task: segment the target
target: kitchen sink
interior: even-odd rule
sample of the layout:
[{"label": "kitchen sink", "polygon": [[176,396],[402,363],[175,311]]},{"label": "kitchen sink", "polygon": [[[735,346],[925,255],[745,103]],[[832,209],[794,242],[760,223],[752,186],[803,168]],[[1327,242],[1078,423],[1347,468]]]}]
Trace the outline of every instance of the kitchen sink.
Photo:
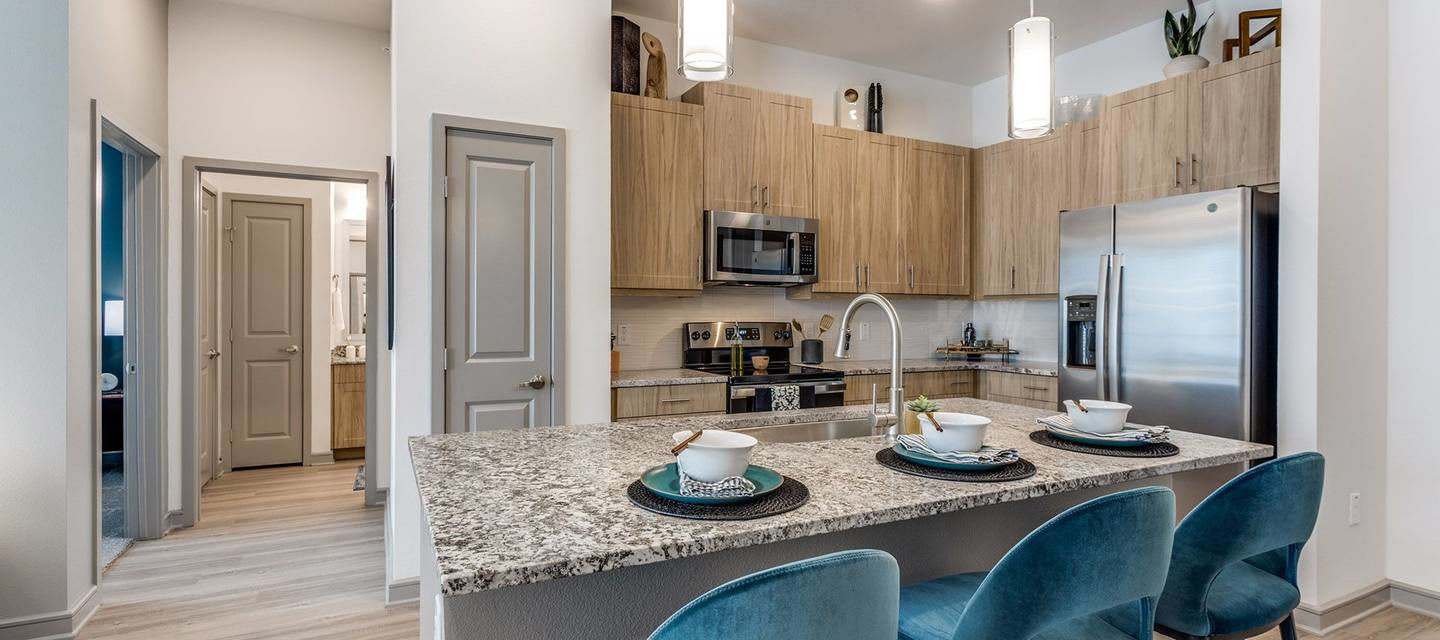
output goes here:
[{"label": "kitchen sink", "polygon": [[734,431],[747,434],[763,442],[802,442],[841,439],[874,435],[869,417],[844,420],[809,422],[734,429]]}]

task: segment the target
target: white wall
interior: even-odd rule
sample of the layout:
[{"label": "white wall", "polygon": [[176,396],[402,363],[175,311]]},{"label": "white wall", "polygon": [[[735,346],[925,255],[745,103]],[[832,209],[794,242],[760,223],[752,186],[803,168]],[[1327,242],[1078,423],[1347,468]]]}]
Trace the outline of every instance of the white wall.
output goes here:
[{"label": "white wall", "polygon": [[[93,561],[93,554],[66,544],[67,525],[94,534],[92,524],[69,522],[64,506],[70,496],[67,446],[73,447],[68,429],[67,336],[62,330],[70,311],[66,295],[68,263],[67,174],[67,4],[46,0],[9,3],[0,26],[0,60],[25,60],[24,64],[0,64],[0,87],[25,99],[0,101],[0,117],[6,122],[27,124],[5,130],[0,158],[0,217],[28,233],[0,233],[0,266],[9,276],[0,279],[0,299],[27,302],[0,306],[0,335],[4,336],[7,367],[0,367],[0,406],[5,406],[5,419],[0,421],[0,434],[7,446],[0,449],[0,502],[6,515],[0,518],[0,555],[6,566],[0,577],[0,622],[63,610],[72,605],[64,565]],[[93,479],[76,468],[75,482],[94,490]]]},{"label": "white wall", "polygon": [[[621,353],[622,369],[674,368],[680,365],[682,342],[681,325],[686,322],[741,321],[801,321],[809,338],[819,337],[817,322],[823,314],[833,315],[836,324],[823,337],[826,347],[826,361],[831,360],[838,335],[839,319],[850,300],[849,296],[826,296],[808,301],[787,299],[783,290],[764,288],[734,288],[708,291],[702,296],[693,298],[659,298],[616,296],[611,301],[612,326],[628,325],[631,344],[616,346]],[[970,301],[966,299],[933,300],[924,298],[894,297],[893,302],[902,319],[904,357],[928,358],[935,348],[948,338],[959,338],[970,315]],[[871,324],[870,340],[861,340],[858,325],[852,326],[851,358],[859,360],[889,360],[890,331],[884,313],[875,306],[865,306],[858,312],[855,321]],[[792,360],[799,361],[798,347],[791,354]]]},{"label": "white wall", "polygon": [[305,327],[309,342],[304,355],[304,366],[311,378],[310,396],[305,405],[305,413],[310,425],[310,439],[306,444],[308,454],[330,454],[331,414],[330,353],[331,344],[330,321],[331,310],[330,281],[333,260],[332,251],[332,183],[324,181],[286,179],[217,173],[203,173],[202,179],[217,189],[217,199],[223,211],[226,194],[269,195],[310,199],[311,203],[311,218],[308,222],[310,237],[307,245],[308,257],[312,266],[308,282],[310,296],[305,305],[306,312]]},{"label": "white wall", "polygon": [[[863,93],[871,82],[881,82],[884,92],[884,133],[970,147],[970,87],[851,61],[737,37],[734,43],[734,74],[727,82],[812,98],[815,122],[834,125],[836,93],[843,87],[857,87]],[[675,70],[677,28],[674,23],[631,14],[617,13],[630,19],[661,40],[666,51],[669,95],[676,98],[695,83],[684,79]],[[641,56],[642,88],[648,59],[642,47]]]},{"label": "white wall", "polygon": [[394,145],[396,152],[396,253],[395,452],[387,510],[387,582],[394,584],[418,578],[422,520],[408,453],[407,437],[432,433],[437,417],[431,415],[432,363],[432,309],[431,236],[431,114],[443,113],[563,128],[566,132],[565,356],[559,384],[569,386],[564,399],[564,421],[578,423],[608,419],[609,243],[599,239],[609,238],[609,4],[592,0],[551,0],[516,3],[479,3],[468,0],[412,0],[393,4]]},{"label": "white wall", "polygon": [[[1387,343],[1387,258],[1388,161],[1387,132],[1387,49],[1353,47],[1356,41],[1386,42],[1388,23],[1385,3],[1324,2],[1287,4],[1282,94],[1280,298],[1280,450],[1284,453],[1313,448],[1327,456],[1326,486],[1319,519],[1302,565],[1302,593],[1306,608],[1322,609],[1386,578],[1386,475],[1387,451],[1386,414],[1388,365],[1386,350],[1375,346]],[[1349,494],[1362,497],[1358,525],[1347,524]]]},{"label": "white wall", "polygon": [[[1162,68],[1170,60],[1163,36],[1163,7],[1156,10],[1156,20],[1106,39],[1057,55],[1055,59],[1055,88],[1057,96],[1093,93],[1109,95],[1164,79]],[[1008,76],[1003,75],[975,86],[971,96],[973,115],[971,139],[977,148],[1007,140],[1008,114]],[[1215,12],[1202,45],[1202,54],[1214,63],[1222,60],[1222,41],[1237,34],[1236,16],[1240,11],[1281,6],[1281,0],[1212,0],[1197,4],[1197,12],[1202,19]],[[1186,9],[1182,1],[1171,8],[1177,12]],[[1267,39],[1260,48],[1268,48],[1272,39]],[[1063,30],[1066,25],[1056,24],[1057,31]]]},{"label": "white wall", "polygon": [[1430,121],[1440,92],[1424,62],[1432,46],[1433,35],[1425,26],[1440,21],[1440,4],[1427,0],[1389,0],[1389,120],[1389,217],[1388,476],[1388,574],[1390,579],[1440,592],[1440,548],[1435,543],[1440,526],[1440,508],[1433,491],[1440,486],[1440,466],[1434,465],[1433,454],[1440,450],[1440,432],[1433,417],[1433,363],[1440,360],[1440,341],[1434,333],[1434,318],[1440,314],[1440,301],[1435,284],[1440,278],[1440,263],[1434,253],[1434,240],[1440,237],[1440,220],[1435,214],[1433,178],[1440,169],[1433,150],[1440,147],[1440,133],[1432,126],[1413,126]]},{"label": "white wall", "polygon": [[[205,0],[173,0],[170,4],[170,141],[171,245],[171,327],[178,327],[181,219],[181,159],[188,156],[377,172],[383,177],[385,156],[389,153],[389,60],[383,48],[388,45],[387,33]],[[180,443],[179,378],[171,376],[171,443]],[[172,446],[171,507],[179,507],[179,446]],[[171,331],[171,371],[179,371],[179,330]],[[388,392],[380,389],[381,416],[388,416]],[[376,363],[385,371],[389,364],[382,360]]]}]

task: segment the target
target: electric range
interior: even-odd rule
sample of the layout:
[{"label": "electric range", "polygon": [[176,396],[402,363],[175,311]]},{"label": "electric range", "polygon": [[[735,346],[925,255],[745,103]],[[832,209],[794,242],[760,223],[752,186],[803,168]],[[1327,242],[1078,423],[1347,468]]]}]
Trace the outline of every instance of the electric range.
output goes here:
[{"label": "electric range", "polygon": [[[687,323],[682,326],[682,364],[686,368],[727,376],[728,405],[726,413],[746,413],[772,410],[775,388],[793,386],[798,390],[799,408],[842,406],[844,401],[845,382],[843,372],[790,363],[790,352],[794,345],[793,335],[788,322],[711,322],[707,323]],[[742,344],[744,361],[739,375],[731,375],[731,342],[737,340]],[[770,364],[763,370],[757,371],[751,363],[752,356],[770,357]]]}]

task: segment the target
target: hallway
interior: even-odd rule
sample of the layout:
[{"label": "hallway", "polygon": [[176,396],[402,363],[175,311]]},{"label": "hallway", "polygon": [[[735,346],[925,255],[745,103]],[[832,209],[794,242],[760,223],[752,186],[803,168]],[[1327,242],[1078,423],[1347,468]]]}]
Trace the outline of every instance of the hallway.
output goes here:
[{"label": "hallway", "polygon": [[352,490],[359,461],[323,466],[274,468],[233,472],[205,487],[202,497],[202,523],[193,529],[179,530],[161,540],[139,542],[115,562],[102,580],[103,605],[79,636],[81,640],[172,638],[206,640],[267,638],[385,640],[418,636],[417,605],[384,607],[383,508],[364,508],[363,493]]}]

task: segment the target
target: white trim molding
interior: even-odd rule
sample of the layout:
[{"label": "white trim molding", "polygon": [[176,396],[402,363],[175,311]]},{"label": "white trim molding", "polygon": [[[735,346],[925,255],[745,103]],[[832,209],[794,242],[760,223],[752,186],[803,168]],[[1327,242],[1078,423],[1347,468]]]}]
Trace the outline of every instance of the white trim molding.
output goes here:
[{"label": "white trim molding", "polygon": [[386,588],[386,607],[417,602],[420,596],[420,583],[418,577],[387,583]]},{"label": "white trim molding", "polygon": [[1297,626],[1307,633],[1322,637],[1326,636],[1366,617],[1392,606],[1426,616],[1440,618],[1440,592],[1391,580],[1383,580],[1324,604],[1318,605],[1302,602],[1294,613]]},{"label": "white trim molding", "polygon": [[77,604],[66,610],[0,620],[0,640],[69,640],[75,637],[97,610],[100,602],[98,587],[91,586]]}]

